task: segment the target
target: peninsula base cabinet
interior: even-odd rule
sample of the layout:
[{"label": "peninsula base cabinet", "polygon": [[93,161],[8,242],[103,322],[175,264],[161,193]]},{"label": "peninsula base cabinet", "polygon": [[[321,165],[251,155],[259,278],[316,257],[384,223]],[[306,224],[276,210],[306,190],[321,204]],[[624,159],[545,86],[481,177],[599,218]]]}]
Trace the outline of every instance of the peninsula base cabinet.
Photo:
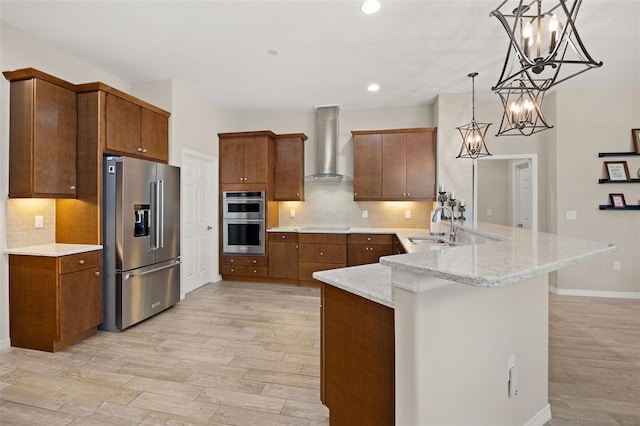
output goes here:
[{"label": "peninsula base cabinet", "polygon": [[10,319],[10,334],[12,346],[52,352],[56,352],[80,341],[96,333],[97,327],[103,320],[103,297],[102,250],[57,257],[18,255],[9,255],[9,293]]},{"label": "peninsula base cabinet", "polygon": [[395,424],[395,351],[394,310],[390,308],[324,283],[321,289],[321,401],[330,409],[330,426],[369,425],[391,426]]},{"label": "peninsula base cabinet", "polygon": [[307,282],[318,282],[312,277],[313,272],[324,270],[342,268],[347,266],[347,234],[318,233],[302,233],[298,235],[299,243],[299,264],[299,279],[302,283]]}]

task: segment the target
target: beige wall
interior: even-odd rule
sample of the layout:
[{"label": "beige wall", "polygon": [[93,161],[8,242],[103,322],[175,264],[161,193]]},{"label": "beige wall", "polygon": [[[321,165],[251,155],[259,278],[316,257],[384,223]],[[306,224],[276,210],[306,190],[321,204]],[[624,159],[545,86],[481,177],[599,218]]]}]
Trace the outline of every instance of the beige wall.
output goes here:
[{"label": "beige wall", "polygon": [[[603,164],[605,160],[626,160],[631,174],[636,177],[640,166],[640,157],[598,158],[598,152],[632,152],[631,128],[640,128],[640,87],[631,87],[611,87],[603,89],[573,90],[564,90],[556,92],[556,141],[555,145],[557,206],[550,214],[555,217],[558,234],[613,243],[619,246],[617,253],[573,267],[558,271],[557,288],[562,291],[587,290],[602,292],[626,292],[640,297],[640,211],[599,211],[598,204],[609,204],[608,193],[624,193],[627,204],[640,204],[640,184],[598,184],[598,179],[606,176]],[[567,210],[577,211],[577,221],[566,221]],[[621,271],[613,271],[613,260],[621,261]]]}]

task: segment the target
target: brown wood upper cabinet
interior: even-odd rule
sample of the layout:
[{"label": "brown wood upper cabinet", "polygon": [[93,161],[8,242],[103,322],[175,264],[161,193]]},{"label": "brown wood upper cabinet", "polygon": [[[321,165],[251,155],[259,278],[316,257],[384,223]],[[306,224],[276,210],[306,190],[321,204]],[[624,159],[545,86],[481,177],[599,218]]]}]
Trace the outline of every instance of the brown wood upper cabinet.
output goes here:
[{"label": "brown wood upper cabinet", "polygon": [[117,154],[121,154],[168,163],[168,115],[152,110],[112,93],[107,93],[106,100],[106,128],[105,151]]},{"label": "brown wood upper cabinet", "polygon": [[10,82],[10,98],[9,197],[72,198],[76,197],[76,128],[77,106],[76,94],[72,84],[33,69],[22,70],[3,73]]},{"label": "brown wood upper cabinet", "polygon": [[418,128],[416,129],[406,129],[371,131],[353,131],[354,141],[354,200],[435,200],[436,194],[436,128]]},{"label": "brown wood upper cabinet", "polygon": [[270,161],[270,155],[274,155],[268,147],[273,143],[274,134],[269,131],[259,132],[231,133],[219,134],[220,170],[220,184],[248,184],[259,183],[264,184],[269,182]]},{"label": "brown wood upper cabinet", "polygon": [[275,200],[280,201],[300,201],[304,200],[304,143],[308,136],[301,133],[299,134],[286,134],[277,136],[275,145],[276,149],[275,162]]}]

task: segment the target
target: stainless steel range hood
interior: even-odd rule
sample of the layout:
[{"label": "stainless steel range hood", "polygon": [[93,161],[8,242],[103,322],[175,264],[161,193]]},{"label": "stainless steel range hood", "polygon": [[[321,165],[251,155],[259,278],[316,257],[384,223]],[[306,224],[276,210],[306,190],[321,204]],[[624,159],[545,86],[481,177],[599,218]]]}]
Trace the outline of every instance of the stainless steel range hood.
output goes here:
[{"label": "stainless steel range hood", "polygon": [[331,179],[335,180],[348,179],[350,178],[337,172],[338,139],[339,133],[339,106],[322,106],[317,108],[316,119],[316,142],[317,146],[316,159],[317,169],[316,174],[307,177],[307,179]]}]

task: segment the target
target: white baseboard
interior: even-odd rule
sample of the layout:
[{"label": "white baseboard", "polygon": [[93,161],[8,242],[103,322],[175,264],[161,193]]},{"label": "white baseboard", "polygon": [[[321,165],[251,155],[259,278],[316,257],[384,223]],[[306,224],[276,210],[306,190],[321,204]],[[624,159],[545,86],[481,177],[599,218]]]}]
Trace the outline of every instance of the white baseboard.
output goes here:
[{"label": "white baseboard", "polygon": [[550,404],[547,404],[544,408],[534,415],[524,426],[542,426],[549,421],[552,417],[551,413]]},{"label": "white baseboard", "polygon": [[3,351],[8,350],[11,346],[10,338],[7,338],[0,341],[0,352]]},{"label": "white baseboard", "polygon": [[549,286],[549,291],[554,294],[564,296],[594,297],[603,298],[637,299],[640,299],[640,292],[629,292],[607,291],[583,290],[563,289],[559,289],[553,286]]}]

